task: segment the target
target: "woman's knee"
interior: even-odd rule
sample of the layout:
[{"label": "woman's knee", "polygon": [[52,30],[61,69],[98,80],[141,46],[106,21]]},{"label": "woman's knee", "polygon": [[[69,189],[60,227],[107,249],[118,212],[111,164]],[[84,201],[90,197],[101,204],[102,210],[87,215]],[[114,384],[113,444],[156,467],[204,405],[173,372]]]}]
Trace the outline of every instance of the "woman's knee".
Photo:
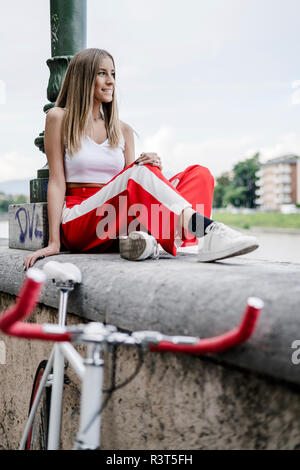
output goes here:
[{"label": "woman's knee", "polygon": [[201,165],[194,165],[190,167],[189,167],[191,172],[192,171],[195,175],[195,176],[203,178],[207,181],[210,181],[214,186],[214,178],[212,174],[208,168]]}]

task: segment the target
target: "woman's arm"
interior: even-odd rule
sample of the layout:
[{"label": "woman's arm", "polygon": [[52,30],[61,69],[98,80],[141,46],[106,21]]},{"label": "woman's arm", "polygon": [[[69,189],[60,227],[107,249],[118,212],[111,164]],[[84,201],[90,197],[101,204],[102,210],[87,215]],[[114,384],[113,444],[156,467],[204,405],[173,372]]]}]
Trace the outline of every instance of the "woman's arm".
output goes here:
[{"label": "woman's arm", "polygon": [[125,160],[125,167],[129,165],[134,162],[135,158],[135,147],[133,131],[131,127],[127,124],[123,122],[121,122],[121,127],[125,142],[125,148],[124,152]]},{"label": "woman's arm", "polygon": [[49,110],[46,116],[45,134],[44,139],[45,150],[49,167],[49,178],[47,194],[48,208],[49,236],[48,246],[31,254],[25,259],[24,264],[25,269],[31,267],[40,256],[48,256],[60,253],[60,228],[62,209],[64,201],[66,186],[64,170],[63,157],[64,148],[62,136],[62,127],[64,116],[64,110],[60,108],[56,107]]},{"label": "woman's arm", "polygon": [[50,110],[46,117],[46,122],[44,142],[49,168],[49,178],[47,194],[49,227],[49,243],[60,245],[60,228],[62,209],[65,195],[66,187],[63,157],[64,159],[64,147],[62,133],[62,127],[64,116],[64,110],[56,107]]},{"label": "woman's arm", "polygon": [[146,164],[148,163],[154,166],[156,166],[162,170],[162,166],[161,159],[156,153],[152,152],[142,153],[139,158],[135,160],[135,152],[134,137],[132,128],[127,124],[121,121],[122,130],[125,142],[125,152],[124,150],[125,158],[125,166],[129,165],[135,161],[142,164]]}]

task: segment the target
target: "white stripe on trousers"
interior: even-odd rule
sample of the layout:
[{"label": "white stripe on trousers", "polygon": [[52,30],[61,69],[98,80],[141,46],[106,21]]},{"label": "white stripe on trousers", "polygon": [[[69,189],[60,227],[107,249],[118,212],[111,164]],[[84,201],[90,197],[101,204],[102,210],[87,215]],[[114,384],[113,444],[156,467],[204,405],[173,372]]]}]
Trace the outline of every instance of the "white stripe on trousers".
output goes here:
[{"label": "white stripe on trousers", "polygon": [[163,205],[179,216],[183,209],[193,206],[148,168],[143,165],[134,165],[121,173],[116,178],[80,204],[76,205],[71,208],[67,208],[65,202],[63,209],[61,222],[64,224],[84,215],[104,204],[111,199],[126,190],[128,183],[130,179],[136,182],[145,190],[149,193]]}]

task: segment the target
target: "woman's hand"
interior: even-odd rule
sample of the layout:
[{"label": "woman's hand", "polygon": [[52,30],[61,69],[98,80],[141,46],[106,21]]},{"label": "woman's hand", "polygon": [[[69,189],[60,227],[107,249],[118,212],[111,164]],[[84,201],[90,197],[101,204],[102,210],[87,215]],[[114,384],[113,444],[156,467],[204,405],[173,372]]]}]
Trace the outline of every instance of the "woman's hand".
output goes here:
[{"label": "woman's hand", "polygon": [[135,161],[135,163],[144,164],[149,164],[159,167],[161,171],[163,167],[162,168],[161,158],[156,154],[158,153],[141,153],[140,157]]},{"label": "woman's hand", "polygon": [[38,259],[42,257],[42,258],[60,253],[60,244],[56,243],[49,243],[47,247],[40,249],[29,255],[28,255],[24,261],[24,270],[26,270],[34,265],[34,264]]}]

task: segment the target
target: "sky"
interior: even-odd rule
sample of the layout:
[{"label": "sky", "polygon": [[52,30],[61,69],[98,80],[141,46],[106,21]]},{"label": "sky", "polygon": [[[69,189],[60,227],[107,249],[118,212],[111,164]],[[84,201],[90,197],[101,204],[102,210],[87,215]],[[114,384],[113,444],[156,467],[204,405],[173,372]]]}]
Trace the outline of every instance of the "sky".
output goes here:
[{"label": "sky", "polygon": [[[230,171],[235,163],[260,152],[262,161],[289,153],[300,154],[300,0],[146,0],[87,0],[87,46],[107,49],[115,59],[117,78],[116,84],[120,119],[131,125],[140,137],[135,137],[136,159],[141,152],[157,152],[161,157],[166,175],[174,174],[193,164],[198,164],[208,167],[216,178],[224,171]],[[49,0],[12,0],[1,3],[0,18],[0,182],[35,177],[37,169],[46,164],[46,157],[34,145],[34,140],[44,128],[45,118],[43,107],[47,102],[46,92],[49,76],[46,60],[51,56]]]}]

